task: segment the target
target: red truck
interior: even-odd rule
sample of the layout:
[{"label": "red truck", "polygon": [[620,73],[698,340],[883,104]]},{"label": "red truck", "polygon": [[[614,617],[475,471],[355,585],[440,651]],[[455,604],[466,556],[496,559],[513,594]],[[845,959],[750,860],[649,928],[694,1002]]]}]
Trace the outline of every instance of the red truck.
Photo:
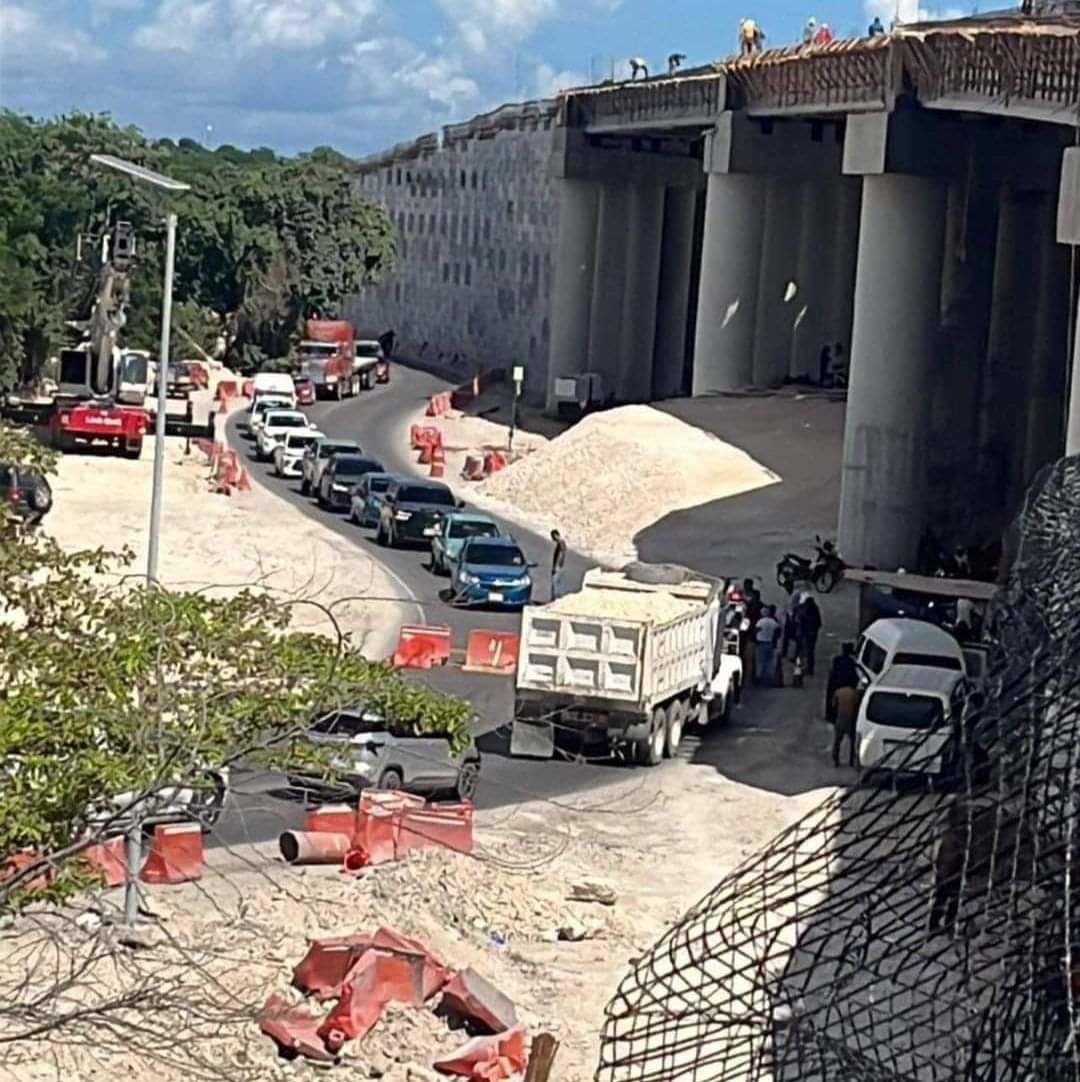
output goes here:
[{"label": "red truck", "polygon": [[305,336],[299,345],[300,378],[311,380],[317,396],[332,396],[340,399],[358,394],[361,386],[360,374],[356,371],[354,333],[351,323],[340,320],[322,320],[310,319],[305,321]]},{"label": "red truck", "polygon": [[[143,406],[118,402],[112,394],[99,395],[93,392],[91,379],[92,355],[87,348],[62,349],[59,358],[59,390],[54,399],[49,418],[49,431],[52,445],[61,450],[69,450],[80,444],[105,443],[129,458],[138,458],[142,452],[143,441],[149,425],[149,414]],[[112,385],[120,387],[122,360],[116,350]]]}]

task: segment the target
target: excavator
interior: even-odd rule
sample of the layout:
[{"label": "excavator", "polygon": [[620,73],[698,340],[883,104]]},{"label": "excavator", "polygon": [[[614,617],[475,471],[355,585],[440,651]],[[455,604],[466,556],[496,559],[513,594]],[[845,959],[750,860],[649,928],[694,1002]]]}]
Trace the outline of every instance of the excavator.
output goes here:
[{"label": "excavator", "polygon": [[58,390],[47,419],[51,443],[58,450],[70,450],[79,445],[103,444],[130,458],[140,457],[150,418],[144,404],[150,375],[148,355],[137,351],[122,351],[117,345],[117,333],[124,327],[130,296],[130,273],[135,259],[135,236],[130,222],[117,221],[101,240],[101,265],[98,273],[96,294],[89,319],[72,324],[86,336],[80,345],[59,351]]}]

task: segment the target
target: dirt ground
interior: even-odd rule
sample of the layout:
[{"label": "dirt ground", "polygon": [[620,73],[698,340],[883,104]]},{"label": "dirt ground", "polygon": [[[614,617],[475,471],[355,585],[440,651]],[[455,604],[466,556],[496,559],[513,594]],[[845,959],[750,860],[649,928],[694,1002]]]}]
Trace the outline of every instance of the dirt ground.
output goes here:
[{"label": "dirt ground", "polygon": [[[166,585],[181,589],[231,591],[257,586],[294,605],[293,623],[298,629],[332,631],[334,623],[353,638],[369,657],[382,659],[392,652],[399,625],[415,618],[414,607],[401,599],[401,588],[360,550],[259,487],[227,496],[212,492],[207,458],[193,444],[186,454],[184,439],[166,438],[165,478],[158,574]],[[149,438],[138,461],[94,452],[64,455],[53,480],[54,506],[42,527],[65,548],[129,548],[135,553],[132,574],[145,571],[155,441]],[[202,420],[210,404],[207,391],[196,397],[196,420]]]},{"label": "dirt ground", "polygon": [[[188,1082],[195,1077],[252,1080],[314,1076],[317,1068],[284,1062],[252,1018],[272,992],[298,998],[288,987],[292,968],[306,952],[306,938],[370,931],[383,924],[423,940],[452,967],[471,966],[511,997],[530,1034],[551,1030],[561,1042],[553,1080],[588,1082],[595,1066],[604,1009],[628,967],[695,901],[764,842],[822,799],[822,789],[785,800],[727,779],[710,767],[686,765],[675,774],[636,773],[577,802],[535,802],[479,816],[473,855],[428,851],[349,879],[333,868],[289,869],[266,847],[214,851],[200,883],[147,889],[146,905],[158,919],[147,924],[150,945],[136,951],[117,946],[110,926],[87,930],[74,924],[78,909],[54,918],[28,916],[1,934],[0,990],[30,972],[32,988],[59,971],[77,974],[57,1002],[57,1008],[106,1002],[125,990],[154,986],[154,1009],[115,1009],[107,1026],[92,1021],[76,1026],[68,1038],[9,1043],[0,1076],[19,1082],[125,1077],[135,1082]],[[364,1040],[346,1048],[348,1076],[428,1081],[431,1060],[458,1047],[464,1038],[428,1011],[393,1009]],[[588,882],[612,888],[616,901],[612,907],[568,900],[571,886]],[[116,912],[122,890],[114,890],[98,902],[98,912]],[[130,1032],[125,1023],[138,1018],[145,1030]]]}]

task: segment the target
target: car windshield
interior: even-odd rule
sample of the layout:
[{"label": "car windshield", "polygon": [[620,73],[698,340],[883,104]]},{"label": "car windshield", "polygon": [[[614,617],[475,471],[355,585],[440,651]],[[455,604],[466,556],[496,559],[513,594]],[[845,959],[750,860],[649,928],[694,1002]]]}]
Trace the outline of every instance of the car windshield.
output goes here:
[{"label": "car windshield", "polygon": [[147,379],[148,362],[146,357],[136,353],[129,353],[124,355],[123,364],[123,381],[131,383],[144,383]]},{"label": "car windshield", "polygon": [[506,545],[479,544],[473,543],[468,546],[467,553],[467,559],[469,563],[480,564],[492,566],[521,567],[525,566],[525,559],[520,550]]},{"label": "car windshield", "polygon": [[370,492],[375,493],[384,493],[389,487],[391,483],[391,479],[387,477],[375,477],[368,479],[368,487]]},{"label": "car windshield", "polygon": [[254,413],[265,413],[271,411],[289,407],[290,403],[286,400],[278,398],[279,399],[264,399],[255,403],[254,408]]},{"label": "car windshield", "polygon": [[355,345],[357,356],[366,358],[377,357],[380,355],[380,347],[378,342],[374,341],[357,341]]},{"label": "car windshield", "polygon": [[890,727],[917,730],[929,730],[938,727],[945,718],[941,700],[932,696],[884,691],[872,692],[867,707],[866,716],[868,721]]},{"label": "car windshield", "polygon": [[301,415],[279,414],[269,414],[267,421],[268,425],[277,428],[296,428],[305,427],[307,423],[306,418]]},{"label": "car windshield", "polygon": [[306,448],[311,445],[316,437],[298,434],[290,434],[287,438],[286,447],[291,450],[297,450]]},{"label": "car windshield", "polygon": [[893,659],[892,665],[908,665],[942,669],[952,671],[962,671],[963,667],[960,660],[954,657],[942,655],[907,652],[898,652]]},{"label": "car windshield", "polygon": [[450,526],[449,537],[457,539],[476,537],[486,537],[498,535],[498,527],[493,523],[478,521],[453,521]]},{"label": "car windshield", "polygon": [[405,503],[414,503],[444,506],[454,506],[454,497],[449,489],[425,486],[403,486],[398,491],[398,501]]},{"label": "car windshield", "polygon": [[328,457],[333,454],[347,452],[354,452],[358,450],[355,444],[339,444],[325,443],[319,447],[319,457],[324,458]]},{"label": "car windshield", "polygon": [[301,345],[300,350],[300,359],[323,359],[331,357],[338,351],[338,345],[334,343],[322,343],[306,342]]},{"label": "car windshield", "polygon": [[325,735],[351,737],[367,733],[383,732],[384,728],[383,722],[371,713],[363,712],[344,711],[333,713],[319,720],[312,728],[313,732]]},{"label": "car windshield", "polygon": [[337,461],[334,465],[334,471],[337,476],[359,476],[367,473],[381,471],[382,464],[372,459],[360,459],[348,458]]}]

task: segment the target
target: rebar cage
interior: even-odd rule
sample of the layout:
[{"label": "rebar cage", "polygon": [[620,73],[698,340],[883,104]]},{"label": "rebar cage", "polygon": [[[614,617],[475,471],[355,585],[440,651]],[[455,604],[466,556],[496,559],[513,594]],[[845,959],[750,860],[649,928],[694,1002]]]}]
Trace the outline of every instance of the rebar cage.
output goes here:
[{"label": "rebar cage", "polygon": [[[933,787],[863,786],[836,794],[727,877],[634,965],[608,1006],[596,1076],[598,1082],[933,1082],[944,1079],[985,1082],[1080,1079],[1076,1034],[1080,984],[1078,900],[1077,778],[1080,756],[1080,456],[1049,465],[1035,480],[1007,537],[1007,576],[991,608],[992,649],[986,682],[953,728],[947,784]],[[917,744],[904,764],[917,774],[926,755]]]}]

